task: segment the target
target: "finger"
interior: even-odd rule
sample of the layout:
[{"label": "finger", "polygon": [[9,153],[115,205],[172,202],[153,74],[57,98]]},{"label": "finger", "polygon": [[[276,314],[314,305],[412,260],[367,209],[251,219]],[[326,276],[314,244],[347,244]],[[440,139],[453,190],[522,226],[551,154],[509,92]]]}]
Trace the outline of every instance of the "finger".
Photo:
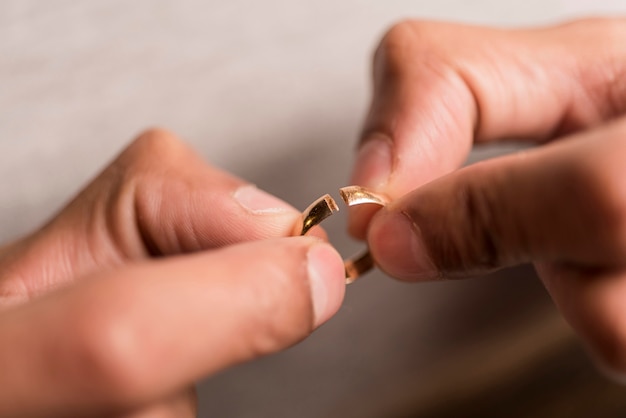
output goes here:
[{"label": "finger", "polygon": [[[626,106],[626,53],[622,42],[626,34],[626,19],[594,19],[548,28],[524,30],[500,30],[453,24],[408,21],[397,25],[387,33],[376,53],[374,67],[374,93],[351,183],[363,185],[396,198],[425,183],[457,168],[464,162],[474,141],[481,142],[515,138],[539,141],[589,127],[624,113]],[[357,237],[363,237],[372,212],[354,211],[349,231]]]},{"label": "finger", "polygon": [[[294,208],[281,200],[258,189],[235,176],[208,165],[174,135],[162,130],[152,130],[143,134],[120,155],[68,208],[61,217],[68,223],[75,222],[75,218],[87,218],[86,213],[95,211],[101,223],[109,222],[108,229],[112,239],[124,254],[142,255],[146,253],[163,255],[207,249],[254,239],[291,235],[293,224],[300,215]],[[92,200],[97,203],[88,205]]]},{"label": "finger", "polygon": [[288,347],[303,338],[337,311],[342,300],[345,284],[343,261],[332,247],[312,237],[293,237],[236,245],[206,253],[176,257],[127,267],[121,270],[105,273],[67,289],[5,313],[0,319],[0,340],[10,343],[0,345],[0,359],[3,371],[0,375],[0,415],[16,417],[64,412],[66,416],[83,415],[91,409],[114,412],[153,402],[225,367]]},{"label": "finger", "polygon": [[185,390],[173,396],[154,403],[147,407],[140,408],[137,412],[125,413],[118,416],[120,418],[195,418],[197,415],[197,395],[195,389]]},{"label": "finger", "polygon": [[460,170],[427,184],[384,208],[373,218],[368,237],[371,252],[378,265],[392,276],[409,280],[424,279],[446,276],[470,275],[528,261],[556,262],[586,266],[622,266],[626,261],[626,187],[623,181],[623,162],[626,155],[626,118],[602,128],[537,149],[483,162]]},{"label": "finger", "polygon": [[[48,225],[0,258],[4,272],[10,272],[11,277],[0,277],[3,286],[21,299],[40,293],[51,286],[102,268],[139,258],[197,251],[249,240],[290,235],[301,213],[281,200],[256,188],[240,179],[206,164],[191,150],[173,135],[161,130],[153,130],[144,134],[127,149]],[[19,283],[8,283],[8,278]]]},{"label": "finger", "polygon": [[626,384],[626,308],[623,301],[626,296],[626,269],[575,269],[569,266],[550,264],[540,264],[537,269],[551,296],[567,320],[586,343],[596,362],[607,375],[619,382]]}]

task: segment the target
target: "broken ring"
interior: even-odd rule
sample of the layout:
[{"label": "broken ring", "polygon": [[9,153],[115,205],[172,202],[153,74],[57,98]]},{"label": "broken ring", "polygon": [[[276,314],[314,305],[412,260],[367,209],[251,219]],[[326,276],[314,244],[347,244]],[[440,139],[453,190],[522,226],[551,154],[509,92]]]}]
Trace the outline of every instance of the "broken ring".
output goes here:
[{"label": "broken ring", "polygon": [[[300,235],[304,235],[313,227],[319,224],[324,220],[339,210],[338,206],[335,201],[330,195],[326,194],[315,201],[303,212],[303,223]],[[347,186],[339,190],[341,197],[347,206],[354,206],[364,204],[376,204],[384,207],[388,202],[387,198],[359,186]],[[364,252],[351,258],[344,260],[346,276],[346,284],[351,284],[375,265],[368,249]]]}]

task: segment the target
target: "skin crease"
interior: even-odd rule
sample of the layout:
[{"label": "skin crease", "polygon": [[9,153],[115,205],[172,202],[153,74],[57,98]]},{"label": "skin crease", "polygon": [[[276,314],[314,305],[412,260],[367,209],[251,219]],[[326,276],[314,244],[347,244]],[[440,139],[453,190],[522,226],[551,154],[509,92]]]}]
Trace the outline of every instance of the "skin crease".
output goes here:
[{"label": "skin crease", "polygon": [[301,215],[296,209],[235,177],[205,164],[174,135],[159,129],[145,132],[53,219],[36,232],[0,250],[0,340],[11,343],[0,344],[0,416],[23,417],[81,416],[114,417],[181,417],[197,415],[194,382],[227,367],[289,347],[304,338],[336,312],[343,298],[345,285],[343,260],[324,240],[320,230],[307,237],[290,236]]},{"label": "skin crease", "polygon": [[[400,280],[412,281],[466,277],[531,261],[558,307],[586,344],[601,367],[622,382],[626,372],[626,280],[626,186],[624,182],[626,152],[626,49],[622,46],[626,33],[626,18],[584,20],[547,28],[504,30],[443,23],[408,21],[395,25],[384,37],[374,57],[374,93],[352,178],[353,182],[388,195],[393,202],[378,212],[352,211],[350,233],[359,238],[366,238],[378,267]],[[537,145],[534,149],[460,168],[473,144],[506,140],[514,137]]]}]

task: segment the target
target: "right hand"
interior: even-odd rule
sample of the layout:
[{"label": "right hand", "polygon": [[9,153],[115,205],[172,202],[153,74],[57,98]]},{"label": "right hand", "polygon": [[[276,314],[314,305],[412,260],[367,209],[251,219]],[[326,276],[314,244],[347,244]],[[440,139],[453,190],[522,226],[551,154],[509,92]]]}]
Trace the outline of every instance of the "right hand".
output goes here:
[{"label": "right hand", "polygon": [[[355,211],[350,225],[354,235],[367,238],[375,262],[391,276],[410,281],[436,279],[442,277],[465,277],[525,262],[533,262],[558,307],[607,368],[626,377],[626,144],[626,19],[594,19],[549,28],[518,30],[501,30],[443,23],[405,22],[390,30],[377,51],[374,65],[375,89],[352,181],[389,195],[394,201],[371,218],[371,212]],[[514,137],[537,144],[559,140],[549,145],[480,163],[455,171],[464,162],[473,143],[506,140]]]}]

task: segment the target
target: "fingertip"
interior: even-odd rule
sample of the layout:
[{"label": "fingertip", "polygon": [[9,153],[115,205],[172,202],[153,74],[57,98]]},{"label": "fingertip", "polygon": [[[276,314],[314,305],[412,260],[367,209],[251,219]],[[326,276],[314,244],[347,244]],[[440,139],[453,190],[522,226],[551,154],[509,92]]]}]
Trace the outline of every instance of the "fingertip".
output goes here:
[{"label": "fingertip", "polygon": [[367,236],[367,230],[370,223],[375,214],[380,210],[380,207],[372,205],[351,206],[348,211],[348,231],[349,235],[358,240],[364,241]]},{"label": "fingertip", "polygon": [[314,327],[318,327],[332,317],[339,309],[343,300],[345,292],[345,270],[342,258],[331,245],[321,242],[317,242],[310,247],[307,254],[308,275],[311,291],[311,295],[314,314]]},{"label": "fingertip", "polygon": [[383,209],[373,218],[368,234],[368,244],[373,257],[378,267],[394,278],[406,281],[431,280],[438,277],[438,273],[427,251],[426,245],[422,240],[419,232],[419,228],[405,213],[393,210]]},{"label": "fingertip", "polygon": [[[393,150],[393,141],[389,136],[376,132],[369,134],[363,139],[359,148],[351,177],[350,184],[362,186],[371,190],[379,192],[383,192],[388,184],[392,173],[394,157]],[[368,225],[378,208],[366,207],[350,207],[348,218],[348,231],[350,235],[359,240],[363,240],[366,238]]]}]

